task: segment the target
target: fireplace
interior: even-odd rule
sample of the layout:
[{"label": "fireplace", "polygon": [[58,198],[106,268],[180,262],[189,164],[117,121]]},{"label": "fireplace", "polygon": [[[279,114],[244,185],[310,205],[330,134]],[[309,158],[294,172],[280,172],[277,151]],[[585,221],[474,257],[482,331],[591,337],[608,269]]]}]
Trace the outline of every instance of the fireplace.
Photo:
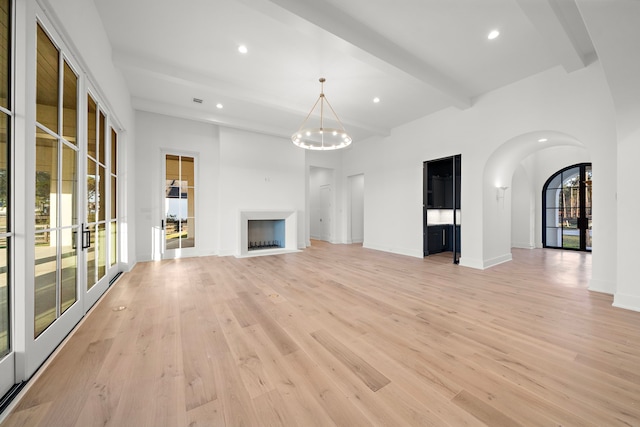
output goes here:
[{"label": "fireplace", "polygon": [[244,210],[240,212],[240,246],[238,256],[242,257],[277,254],[298,251],[297,244],[297,211],[254,211]]},{"label": "fireplace", "polygon": [[267,249],[284,248],[285,246],[285,219],[265,220],[254,220],[248,219],[248,251]]}]

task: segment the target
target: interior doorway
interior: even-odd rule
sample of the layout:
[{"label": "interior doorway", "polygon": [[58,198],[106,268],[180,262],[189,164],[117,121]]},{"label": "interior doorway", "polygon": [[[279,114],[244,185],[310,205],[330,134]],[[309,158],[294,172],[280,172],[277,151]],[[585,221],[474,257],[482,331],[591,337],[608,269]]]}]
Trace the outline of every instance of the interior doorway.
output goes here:
[{"label": "interior doorway", "polygon": [[319,224],[320,226],[320,239],[326,241],[331,241],[332,203],[332,189],[330,184],[320,186]]},{"label": "interior doorway", "polygon": [[319,167],[311,167],[309,177],[309,235],[311,240],[321,240],[331,242],[335,239],[334,221],[335,215],[335,169]]}]

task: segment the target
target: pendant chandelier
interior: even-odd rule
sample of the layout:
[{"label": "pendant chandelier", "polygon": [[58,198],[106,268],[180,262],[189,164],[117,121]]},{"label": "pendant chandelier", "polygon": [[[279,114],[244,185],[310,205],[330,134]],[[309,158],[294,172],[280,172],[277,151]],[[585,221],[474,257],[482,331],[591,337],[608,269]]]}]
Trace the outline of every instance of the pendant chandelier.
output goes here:
[{"label": "pendant chandelier", "polygon": [[[324,95],[323,88],[326,78],[320,78],[321,88],[321,93],[305,119],[298,130],[291,137],[293,143],[297,146],[305,149],[314,150],[334,150],[344,148],[351,144],[352,139],[346,131],[340,120]],[[320,114],[319,127],[308,123],[311,116],[319,104]],[[325,102],[333,117],[328,119],[329,123],[325,120],[324,112],[325,107]]]}]

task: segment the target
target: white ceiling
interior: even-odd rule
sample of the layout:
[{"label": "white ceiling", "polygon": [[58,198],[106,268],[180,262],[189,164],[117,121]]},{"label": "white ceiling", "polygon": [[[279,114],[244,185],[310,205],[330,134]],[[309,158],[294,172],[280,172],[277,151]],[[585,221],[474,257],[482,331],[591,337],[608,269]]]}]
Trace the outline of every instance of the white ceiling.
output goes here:
[{"label": "white ceiling", "polygon": [[[356,142],[372,135],[387,135],[393,127],[448,107],[463,109],[472,106],[474,97],[556,66],[562,66],[568,73],[581,68],[595,59],[594,49],[574,0],[181,0],[94,0],[112,45],[114,61],[123,72],[137,109],[199,120],[288,137],[297,129],[320,93],[319,76],[327,79],[324,90],[327,98]],[[486,35],[494,28],[502,34],[491,42]],[[243,56],[236,48],[244,43],[250,51]],[[202,105],[194,103],[193,98],[203,99]],[[375,96],[382,100],[377,105],[372,102]],[[216,109],[216,103],[223,103],[224,109]]]}]

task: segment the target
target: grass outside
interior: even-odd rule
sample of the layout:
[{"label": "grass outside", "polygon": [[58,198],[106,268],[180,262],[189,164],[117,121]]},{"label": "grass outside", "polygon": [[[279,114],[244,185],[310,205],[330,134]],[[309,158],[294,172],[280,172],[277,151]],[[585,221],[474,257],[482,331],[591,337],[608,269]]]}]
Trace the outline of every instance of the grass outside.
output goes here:
[{"label": "grass outside", "polygon": [[563,246],[561,247],[568,249],[580,249],[580,236],[568,235],[563,235]]}]

